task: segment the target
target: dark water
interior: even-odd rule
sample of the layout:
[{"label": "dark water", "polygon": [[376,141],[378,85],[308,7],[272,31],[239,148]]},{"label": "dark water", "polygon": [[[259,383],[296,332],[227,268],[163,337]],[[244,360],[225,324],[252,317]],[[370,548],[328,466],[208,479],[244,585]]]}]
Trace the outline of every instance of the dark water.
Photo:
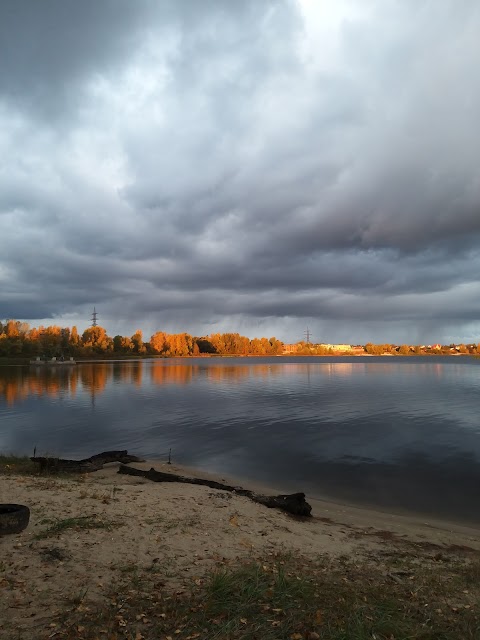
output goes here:
[{"label": "dark water", "polygon": [[65,368],[0,367],[0,452],[30,455],[36,445],[37,452],[72,457],[85,457],[106,449],[126,449],[141,456],[164,459],[170,447],[175,462],[252,480],[284,490],[305,490],[308,494],[366,504],[398,511],[408,510],[480,524],[480,360],[453,357],[385,358],[255,358],[164,360],[132,362],[87,363]]}]

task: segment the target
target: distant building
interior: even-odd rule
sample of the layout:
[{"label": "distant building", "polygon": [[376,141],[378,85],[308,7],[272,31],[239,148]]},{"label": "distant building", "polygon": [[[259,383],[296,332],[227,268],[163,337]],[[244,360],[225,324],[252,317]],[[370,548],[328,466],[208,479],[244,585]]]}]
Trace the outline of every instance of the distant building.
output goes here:
[{"label": "distant building", "polygon": [[363,347],[354,348],[349,344],[327,344],[323,343],[317,344],[311,344],[300,342],[302,343],[289,344],[285,344],[283,352],[285,354],[289,354],[301,352],[303,353],[307,350],[314,353],[318,350],[321,354],[329,351],[338,353],[339,352],[343,353],[351,351],[360,350],[363,352]]},{"label": "distant building", "polygon": [[293,353],[297,352],[298,348],[298,344],[285,344],[283,353],[285,354],[288,353]]},{"label": "distant building", "polygon": [[324,348],[328,350],[343,352],[352,350],[352,346],[349,344],[320,344],[319,346]]}]

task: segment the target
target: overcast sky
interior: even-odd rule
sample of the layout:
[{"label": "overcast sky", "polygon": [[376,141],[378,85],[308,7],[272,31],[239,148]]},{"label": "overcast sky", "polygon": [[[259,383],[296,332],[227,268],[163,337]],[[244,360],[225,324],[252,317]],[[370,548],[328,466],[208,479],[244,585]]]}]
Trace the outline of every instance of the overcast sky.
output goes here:
[{"label": "overcast sky", "polygon": [[156,329],[200,335],[226,331],[298,341],[308,325],[314,342],[422,342],[480,341],[480,3],[476,0],[81,0],[3,0],[0,4],[0,317],[87,327],[94,304],[101,323],[111,335],[142,329],[147,339]]}]

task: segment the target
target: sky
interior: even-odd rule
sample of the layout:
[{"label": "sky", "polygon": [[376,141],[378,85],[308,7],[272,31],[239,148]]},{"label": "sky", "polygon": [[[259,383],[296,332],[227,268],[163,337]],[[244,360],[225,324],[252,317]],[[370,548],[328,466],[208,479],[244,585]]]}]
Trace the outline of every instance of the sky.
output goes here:
[{"label": "sky", "polygon": [[154,331],[185,332],[198,336],[227,331],[297,342],[309,327],[312,342],[384,343],[480,342],[480,3],[476,0],[188,0],[6,0],[0,3],[0,318],[87,328],[94,305],[108,334],[130,335],[139,327],[147,340]]}]

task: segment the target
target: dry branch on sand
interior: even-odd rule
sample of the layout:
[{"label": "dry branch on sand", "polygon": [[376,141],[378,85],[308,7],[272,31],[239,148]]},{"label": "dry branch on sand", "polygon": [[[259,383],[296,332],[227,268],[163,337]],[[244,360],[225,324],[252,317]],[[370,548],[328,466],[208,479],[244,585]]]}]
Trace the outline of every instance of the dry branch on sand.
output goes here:
[{"label": "dry branch on sand", "polygon": [[300,492],[291,494],[268,496],[240,487],[205,479],[188,477],[171,473],[159,472],[152,468],[147,471],[124,466],[132,462],[144,462],[139,458],[129,454],[125,451],[108,451],[80,460],[73,460],[49,457],[38,457],[34,456],[29,459],[40,465],[40,471],[54,473],[86,473],[101,470],[106,463],[117,462],[121,463],[118,473],[140,476],[155,482],[173,482],[199,485],[230,492],[247,497],[253,501],[269,508],[276,508],[296,516],[311,517],[311,506],[305,499],[305,494]]},{"label": "dry branch on sand", "polygon": [[293,515],[311,517],[311,505],[305,501],[305,493],[297,493],[284,495],[268,496],[260,494],[243,488],[205,479],[193,478],[176,474],[157,471],[152,468],[146,471],[129,467],[121,464],[118,473],[143,477],[154,482],[173,482],[207,486],[211,488],[231,492],[248,498],[269,508],[277,508]]}]

